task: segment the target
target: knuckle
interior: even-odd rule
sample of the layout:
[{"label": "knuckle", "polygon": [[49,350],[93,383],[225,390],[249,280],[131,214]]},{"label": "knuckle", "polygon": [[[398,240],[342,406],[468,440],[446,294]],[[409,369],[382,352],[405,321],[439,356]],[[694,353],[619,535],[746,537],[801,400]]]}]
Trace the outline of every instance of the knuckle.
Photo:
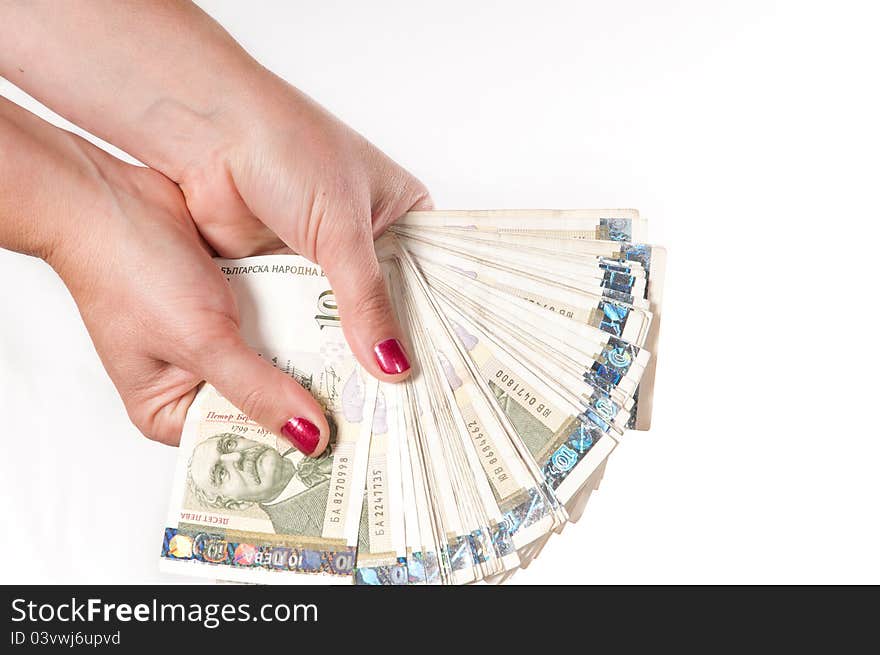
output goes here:
[{"label": "knuckle", "polygon": [[433,202],[431,198],[430,193],[426,186],[417,178],[411,177],[407,186],[408,190],[409,209],[417,208],[421,210],[427,210],[433,208]]},{"label": "knuckle", "polygon": [[177,337],[177,345],[183,356],[184,361],[196,363],[212,359],[237,346],[239,342],[239,336],[230,319],[226,319],[208,327],[202,326],[200,330],[185,331]]},{"label": "knuckle", "polygon": [[143,436],[150,440],[167,445],[178,445],[180,436],[179,428],[175,426],[168,420],[163,420],[161,414],[146,406],[138,405],[127,408],[130,420]]},{"label": "knuckle", "polygon": [[350,213],[344,218],[338,218],[333,220],[328,226],[329,228],[328,233],[337,244],[344,244],[349,247],[354,247],[361,248],[366,244],[372,242],[372,232],[368,214],[362,211],[354,213]]},{"label": "knuckle", "polygon": [[242,395],[240,402],[239,409],[250,418],[256,420],[267,415],[271,406],[271,402],[268,395],[258,388],[251,388]]},{"label": "knuckle", "polygon": [[422,210],[428,210],[433,208],[433,202],[427,188],[421,181],[404,171],[399,181],[386,188],[384,193],[380,195],[379,201],[374,207],[373,216],[374,226],[380,232],[409,211]]},{"label": "knuckle", "polygon": [[210,343],[203,331],[187,331],[178,335],[176,339],[177,346],[184,355],[187,360],[191,361],[197,358]]},{"label": "knuckle", "polygon": [[378,323],[387,320],[391,312],[389,301],[383,285],[379,280],[380,284],[373,285],[356,298],[352,310],[359,320],[371,323]]},{"label": "knuckle", "polygon": [[317,254],[317,261],[331,278],[354,280],[363,281],[363,284],[373,284],[373,280],[381,276],[376,259],[371,224],[365,220],[351,220],[342,228],[327,232],[319,244]]}]

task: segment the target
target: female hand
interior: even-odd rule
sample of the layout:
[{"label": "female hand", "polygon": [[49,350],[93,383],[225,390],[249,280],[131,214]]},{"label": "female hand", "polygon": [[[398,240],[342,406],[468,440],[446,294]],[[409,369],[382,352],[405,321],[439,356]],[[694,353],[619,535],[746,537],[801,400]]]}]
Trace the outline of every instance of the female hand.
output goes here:
[{"label": "female hand", "polygon": [[395,381],[407,376],[409,367],[372,242],[392,221],[411,209],[429,209],[432,203],[424,186],[367,141],[293,87],[263,70],[254,76],[260,90],[251,97],[239,97],[239,107],[200,127],[206,135],[174,153],[174,162],[163,167],[180,185],[192,217],[207,242],[220,254],[227,257],[240,257],[288,248],[321,265],[334,289],[346,338],[362,365],[378,378]]},{"label": "female hand", "polygon": [[[139,189],[139,195],[126,191],[127,204],[115,203],[114,210],[138,218],[137,238],[151,237],[141,256],[154,254],[160,226],[181,238],[163,257],[191,258],[190,279],[156,280],[151,290],[158,298],[136,297],[153,312],[165,312],[156,327],[172,325],[189,336],[177,337],[175,351],[150,354],[172,366],[156,370],[150,389],[120,389],[124,397],[134,398],[135,420],[146,432],[169,442],[194,378],[203,375],[243,411],[275,432],[282,414],[307,417],[320,428],[320,444],[326,443],[328,430],[313,398],[289,379],[276,387],[277,374],[248,360],[234,332],[236,318],[226,292],[207,301],[196,280],[208,278],[206,258],[194,259],[194,235],[183,219],[187,208],[204,239],[220,256],[235,257],[291,249],[322,265],[334,290],[342,326],[353,353],[368,372],[387,381],[406,378],[410,367],[376,259],[373,238],[406,210],[430,208],[431,202],[423,184],[300,92],[259,65],[214,21],[192,3],[145,0],[104,4],[94,11],[84,11],[79,4],[37,0],[4,5],[0,22],[0,74],[80,126],[118,146],[180,185],[183,197],[153,173],[126,170],[121,187]],[[101,353],[115,352],[114,338],[125,353],[135,348],[130,333],[149,340],[146,327],[112,330],[101,322],[103,302],[96,290],[83,308]],[[198,361],[197,344],[211,354],[212,342],[237,352],[234,366],[248,366],[250,384],[244,397],[221,385],[225,371],[208,370],[207,359]],[[101,292],[121,303],[127,293],[147,293],[134,289],[105,288]],[[118,385],[131,377],[127,369],[110,371]],[[221,337],[220,342],[201,339],[202,327]],[[177,298],[173,314],[162,309],[170,294]],[[206,326],[208,316],[222,319],[223,328]],[[131,248],[120,233],[113,248]],[[184,300],[197,302],[192,312],[183,308]],[[102,258],[104,250],[92,250],[91,258]],[[146,395],[159,405],[143,402]]]},{"label": "female hand", "polygon": [[118,390],[132,421],[147,437],[176,446],[188,408],[201,381],[206,380],[255,421],[292,441],[300,450],[317,456],[326,447],[329,430],[320,406],[301,386],[248,348],[239,334],[237,309],[230,288],[192,222],[179,187],[155,170],[125,164],[76,136],[53,127],[0,98],[0,150],[16,154],[0,163],[0,244],[43,257],[55,268],[73,295],[99,356]]},{"label": "female hand", "polygon": [[[372,238],[407,210],[431,208],[431,201],[423,185],[368,142],[300,92],[256,63],[220,26],[192,3],[136,0],[101,5],[99,20],[73,3],[35,1],[8,6],[0,23],[0,73],[69,119],[137,157],[181,186],[192,218],[208,243],[222,256],[237,257],[289,248],[322,265],[334,289],[345,334],[360,363],[378,378],[394,381],[406,376],[409,366],[376,259]],[[59,84],[59,79],[77,79],[77,85]]]}]

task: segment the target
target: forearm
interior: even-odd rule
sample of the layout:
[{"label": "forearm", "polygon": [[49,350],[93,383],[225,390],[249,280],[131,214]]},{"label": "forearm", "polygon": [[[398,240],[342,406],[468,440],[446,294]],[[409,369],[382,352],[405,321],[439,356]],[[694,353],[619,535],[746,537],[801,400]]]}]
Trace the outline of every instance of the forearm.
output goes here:
[{"label": "forearm", "polygon": [[222,27],[192,3],[175,0],[90,0],[59,2],[48,0],[0,0],[0,74],[73,122],[125,150],[178,181],[191,160],[205,157],[205,149],[243,127],[235,109],[249,97],[264,94],[273,77],[255,62]]},{"label": "forearm", "polygon": [[47,259],[69,232],[70,210],[73,203],[67,180],[79,177],[87,180],[89,163],[82,158],[69,135],[47,124],[35,116],[0,97],[0,246]]},{"label": "forearm", "polygon": [[0,97],[0,247],[42,258],[54,268],[72,291],[81,290],[91,283],[85,276],[77,276],[77,271],[88,265],[95,271],[116,255],[103,249],[98,244],[111,231],[126,227],[123,222],[112,220],[125,196],[137,191],[134,186],[126,183],[126,170],[140,168],[125,164],[76,135],[55,127],[20,107]]}]

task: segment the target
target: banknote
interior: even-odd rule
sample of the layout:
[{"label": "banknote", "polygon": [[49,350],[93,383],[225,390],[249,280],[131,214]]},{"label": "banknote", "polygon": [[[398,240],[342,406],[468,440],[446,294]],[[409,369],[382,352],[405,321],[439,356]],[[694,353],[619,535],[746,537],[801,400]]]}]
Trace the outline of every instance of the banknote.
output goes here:
[{"label": "banknote", "polygon": [[374,585],[399,585],[410,584],[409,559],[414,557],[407,549],[405,527],[404,490],[399,450],[405,424],[402,418],[400,404],[402,389],[397,385],[382,383],[378,392],[370,439],[367,473],[360,518],[355,584]]},{"label": "banknote", "polygon": [[334,293],[320,267],[294,254],[215,261],[228,280],[240,312],[242,336],[255,353],[308,389],[324,410],[332,430],[329,448],[318,457],[307,457],[251,419],[206,383],[186,413],[159,562],[163,570],[236,582],[389,585],[502,583],[543,553],[547,542],[584,516],[616,448],[630,428],[645,429],[650,423],[666,251],[647,242],[647,221],[633,209],[517,210],[409,212],[375,243],[403,346],[411,356],[411,376],[399,383],[379,382],[362,370],[345,341]]},{"label": "banknote", "polygon": [[605,394],[588,404],[576,403],[555,392],[552,386],[517,359],[517,350],[503,348],[474,323],[445,303],[456,327],[457,335],[488,386],[541,470],[545,482],[555,493],[560,502],[567,503],[586,480],[608,456],[616,445],[612,430],[618,409]]},{"label": "banknote", "polygon": [[323,406],[331,428],[330,447],[318,458],[307,457],[257,424],[207,384],[202,387],[188,413],[181,440],[176,473],[162,549],[161,567],[196,575],[250,582],[350,581],[354,567],[360,511],[378,382],[364,373],[344,341],[331,289],[322,271],[301,257],[280,255],[254,258],[238,262],[218,260],[218,265],[227,276],[242,314],[242,336],[255,351],[307,388]]},{"label": "banknote", "polygon": [[535,330],[542,330],[542,345],[526,350],[524,355],[543,353],[550,356],[532,358],[534,368],[551,377],[559,377],[558,369],[552,366],[554,362],[583,380],[592,389],[602,389],[623,406],[635,392],[651,355],[644,349],[615,337],[609,332],[565,317],[513,295],[491,293],[491,288],[476,282],[463,291],[440,281],[434,281],[428,276],[432,289],[460,307],[467,307],[472,316],[477,316],[497,334],[517,335],[522,340],[528,340]]},{"label": "banknote", "polygon": [[[433,318],[431,327],[432,345],[435,350],[452,403],[457,411],[452,412],[462,430],[467,454],[477,461],[490,485],[492,496],[503,515],[500,521],[494,523],[492,540],[499,548],[502,558],[509,554],[502,544],[508,542],[518,549],[549,531],[564,518],[543,486],[539,469],[530,458],[524,456],[524,448],[518,450],[514,435],[515,430],[493,395],[469,365],[465,349],[455,336],[455,328],[434,299],[419,315]],[[421,290],[423,299],[429,299],[426,284]],[[410,271],[415,277],[415,268]]]},{"label": "banknote", "polygon": [[644,270],[638,262],[627,262],[600,257],[590,259],[582,257],[568,257],[557,253],[553,258],[553,265],[548,265],[547,252],[527,247],[513,247],[505,243],[494,243],[473,239],[460,239],[448,234],[430,235],[423,232],[406,232],[406,250],[419,260],[454,267],[467,272],[472,265],[486,266],[507,271],[517,271],[538,279],[575,290],[585,292],[646,309],[650,308],[646,296],[646,283]]},{"label": "banknote", "polygon": [[[601,292],[611,298],[632,304],[633,300],[627,298],[628,277],[644,275],[644,285],[634,289],[630,296],[642,296],[652,314],[653,328],[646,332],[644,347],[654,355],[646,370],[630,425],[632,429],[645,430],[650,428],[659,339],[666,259],[665,249],[647,244],[647,223],[635,210],[607,210],[550,211],[518,211],[418,212],[393,228],[402,236],[435,244],[452,242],[462,252],[475,248],[510,246],[516,251],[529,252],[543,261],[548,275],[564,280],[566,270],[577,270],[583,279],[584,271],[568,258],[604,261],[608,278],[599,284],[607,289]],[[617,270],[608,260],[630,265]]]},{"label": "banknote", "polygon": [[646,235],[646,223],[634,209],[564,210],[519,210],[472,210],[411,212],[402,217],[396,225],[403,228],[443,228],[457,231],[498,233],[541,234],[562,238],[575,238],[620,241],[642,241]]},{"label": "banknote", "polygon": [[[433,469],[431,481],[443,501],[438,504],[441,525],[445,526],[441,533],[442,551],[445,557],[441,562],[441,574],[455,580],[474,581],[516,564],[509,559],[516,556],[512,551],[500,551],[493,539],[493,529],[501,520],[501,509],[493,492],[493,481],[484,476],[467,435],[457,398],[452,394],[446,379],[440,351],[436,351],[437,326],[424,302],[423,290],[408,287],[403,277],[396,279],[406,298],[404,322],[421,370],[411,383],[419,411],[416,418],[418,434]],[[417,314],[422,322],[417,330],[412,318]]]}]

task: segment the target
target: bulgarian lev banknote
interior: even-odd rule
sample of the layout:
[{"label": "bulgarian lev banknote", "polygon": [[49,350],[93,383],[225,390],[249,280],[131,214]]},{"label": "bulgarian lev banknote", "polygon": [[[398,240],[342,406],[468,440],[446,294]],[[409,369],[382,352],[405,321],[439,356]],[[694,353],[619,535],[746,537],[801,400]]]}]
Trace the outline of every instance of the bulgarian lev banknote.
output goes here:
[{"label": "bulgarian lev banknote", "polygon": [[380,383],[364,374],[344,341],[332,289],[320,269],[299,256],[283,255],[217,261],[236,297],[245,339],[255,352],[308,388],[323,406],[332,427],[331,445],[321,457],[307,458],[251,420],[207,384],[200,391],[187,415],[162,547],[163,569],[241,582],[339,582],[366,585],[415,585],[502,582],[536,558],[548,540],[584,514],[586,503],[601,481],[609,457],[630,428],[645,429],[650,421],[665,251],[647,243],[647,222],[633,210],[521,211],[414,212],[403,217],[375,246],[411,365],[411,376],[400,384]]},{"label": "bulgarian lev banknote", "polygon": [[332,291],[322,271],[307,260],[293,255],[258,257],[237,261],[216,260],[235,294],[241,316],[241,330],[246,341],[258,353],[311,391],[324,407],[331,429],[330,447],[318,458],[307,457],[250,419],[209,385],[203,386],[188,413],[180,445],[176,473],[162,549],[161,568],[196,575],[248,582],[350,582],[354,564],[361,504],[378,382],[362,371],[344,340]]}]

